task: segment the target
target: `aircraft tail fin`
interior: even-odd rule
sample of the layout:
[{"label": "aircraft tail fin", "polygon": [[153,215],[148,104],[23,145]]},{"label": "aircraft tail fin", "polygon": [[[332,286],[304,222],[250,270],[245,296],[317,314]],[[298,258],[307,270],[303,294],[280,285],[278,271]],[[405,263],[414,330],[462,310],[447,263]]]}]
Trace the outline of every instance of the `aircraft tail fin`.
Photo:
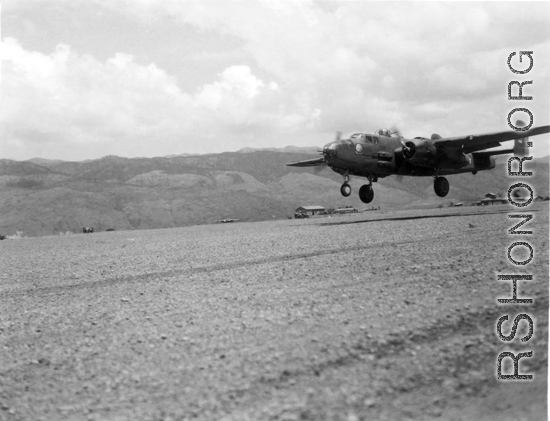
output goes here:
[{"label": "aircraft tail fin", "polygon": [[513,154],[516,156],[521,157],[529,155],[529,146],[528,137],[523,138],[519,138],[514,140],[514,145],[513,149],[494,150],[490,150],[475,152],[475,154],[489,156],[508,154]]},{"label": "aircraft tail fin", "polygon": [[514,140],[514,145],[513,152],[515,156],[521,157],[529,155],[528,137],[524,138],[522,138]]},{"label": "aircraft tail fin", "polygon": [[[531,142],[529,142],[529,137],[525,137],[521,138],[514,139],[514,145],[512,149],[494,150],[489,150],[478,152],[480,154],[491,156],[496,155],[509,154],[513,154],[516,156],[521,157],[529,155],[529,146]],[[516,127],[524,127],[525,123],[520,120],[516,120]],[[521,135],[521,131],[516,134]]]},{"label": "aircraft tail fin", "polygon": [[[529,153],[528,141],[528,137],[523,138],[515,139],[514,142],[513,152],[515,156],[524,157],[522,156],[527,156]],[[517,120],[516,123],[516,127],[524,127],[525,123],[521,120]]]}]

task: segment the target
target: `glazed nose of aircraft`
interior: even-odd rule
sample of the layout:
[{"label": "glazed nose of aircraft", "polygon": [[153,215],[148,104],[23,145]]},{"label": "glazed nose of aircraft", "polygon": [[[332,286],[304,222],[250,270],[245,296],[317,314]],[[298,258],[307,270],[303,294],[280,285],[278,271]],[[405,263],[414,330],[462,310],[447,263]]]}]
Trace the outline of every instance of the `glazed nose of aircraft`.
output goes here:
[{"label": "glazed nose of aircraft", "polygon": [[337,154],[338,141],[334,141],[327,144],[323,147],[323,155],[328,158],[334,158],[338,155]]}]

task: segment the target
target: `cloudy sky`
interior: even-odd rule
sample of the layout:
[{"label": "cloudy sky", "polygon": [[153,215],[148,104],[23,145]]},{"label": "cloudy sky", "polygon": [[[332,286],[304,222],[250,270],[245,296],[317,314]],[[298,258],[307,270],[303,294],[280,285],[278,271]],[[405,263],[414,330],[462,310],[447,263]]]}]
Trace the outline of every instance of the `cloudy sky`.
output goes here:
[{"label": "cloudy sky", "polygon": [[[81,160],[113,155],[130,157],[232,151],[245,147],[321,146],[333,139],[336,130],[348,134],[396,125],[406,137],[429,136],[435,132],[443,136],[482,133],[508,129],[506,117],[513,108],[526,107],[534,114],[534,126],[550,123],[550,2],[404,2],[252,1],[87,0],[3,0],[1,12],[1,66],[0,158],[23,160],[36,157]],[[527,75],[515,75],[508,69],[507,60],[511,51],[533,51],[534,67]],[[508,101],[508,82],[532,80],[533,85],[525,85],[523,94],[533,96],[533,101]],[[548,155],[550,136],[535,137],[535,155]]]}]

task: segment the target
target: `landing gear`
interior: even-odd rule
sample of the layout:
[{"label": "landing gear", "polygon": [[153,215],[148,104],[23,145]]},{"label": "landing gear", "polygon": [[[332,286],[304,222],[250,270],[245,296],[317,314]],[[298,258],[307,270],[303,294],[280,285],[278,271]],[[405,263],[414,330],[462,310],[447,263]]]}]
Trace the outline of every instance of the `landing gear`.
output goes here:
[{"label": "landing gear", "polygon": [[436,194],[440,197],[445,197],[448,193],[450,188],[448,180],[444,177],[435,177],[434,182],[434,190]]},{"label": "landing gear", "polygon": [[361,201],[365,203],[371,203],[374,197],[374,192],[372,187],[371,184],[367,184],[369,185],[364,185],[360,187],[359,193],[359,197]]},{"label": "landing gear", "polygon": [[350,196],[351,192],[351,187],[348,183],[349,179],[349,174],[347,171],[344,175],[344,178],[345,180],[340,189],[341,193],[344,197],[346,197]]},{"label": "landing gear", "polygon": [[343,185],[342,183],[341,190],[340,188],[341,194],[345,197],[346,197],[350,196],[351,192],[351,187],[346,181]]},{"label": "landing gear", "polygon": [[377,180],[377,176],[375,175],[369,175],[367,176],[369,183],[370,184],[364,185],[362,186],[359,191],[359,197],[362,202],[367,203],[371,203],[374,198],[374,192],[372,186],[372,182]]}]

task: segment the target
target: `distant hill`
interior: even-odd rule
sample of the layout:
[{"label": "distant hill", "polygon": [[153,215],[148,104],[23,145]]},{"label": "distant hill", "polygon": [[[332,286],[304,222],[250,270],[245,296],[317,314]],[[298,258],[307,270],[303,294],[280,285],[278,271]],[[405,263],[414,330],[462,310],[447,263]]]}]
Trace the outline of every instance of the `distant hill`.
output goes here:
[{"label": "distant hill", "polygon": [[27,160],[27,162],[30,162],[34,164],[46,166],[49,165],[54,165],[59,163],[64,162],[64,161],[56,159],[35,158]]},{"label": "distant hill", "polygon": [[199,154],[195,154],[183,153],[181,154],[175,154],[164,156],[167,158],[182,157],[191,156],[195,156]]},{"label": "distant hill", "polygon": [[[392,176],[375,182],[375,201],[367,206],[359,200],[357,193],[365,179],[355,177],[351,179],[352,195],[346,199],[340,195],[341,176],[327,168],[321,170],[287,167],[286,163],[318,156],[316,150],[287,147],[286,151],[254,150],[203,155],[144,158],[126,158],[111,156],[80,162],[35,159],[27,161],[0,160],[0,234],[9,235],[22,230],[25,236],[48,235],[70,231],[81,232],[82,226],[93,226],[98,232],[112,227],[117,230],[155,228],[162,228],[211,223],[224,218],[233,218],[248,221],[283,218],[293,215],[294,209],[303,205],[319,205],[329,208],[349,205],[361,209],[380,205],[382,209],[445,206],[452,202],[471,202],[481,200],[488,191],[504,195],[514,180],[506,176],[506,161],[502,161],[491,171],[450,176],[451,190],[448,196],[442,199],[434,194],[431,178],[398,177]],[[548,157],[526,163],[526,169],[536,172],[531,184],[537,195],[548,196],[549,176]]]},{"label": "distant hill", "polygon": [[248,153],[262,151],[287,152],[288,153],[309,153],[314,154],[323,149],[315,146],[305,147],[287,146],[282,148],[253,148],[249,147],[243,148],[237,151],[239,153]]}]

